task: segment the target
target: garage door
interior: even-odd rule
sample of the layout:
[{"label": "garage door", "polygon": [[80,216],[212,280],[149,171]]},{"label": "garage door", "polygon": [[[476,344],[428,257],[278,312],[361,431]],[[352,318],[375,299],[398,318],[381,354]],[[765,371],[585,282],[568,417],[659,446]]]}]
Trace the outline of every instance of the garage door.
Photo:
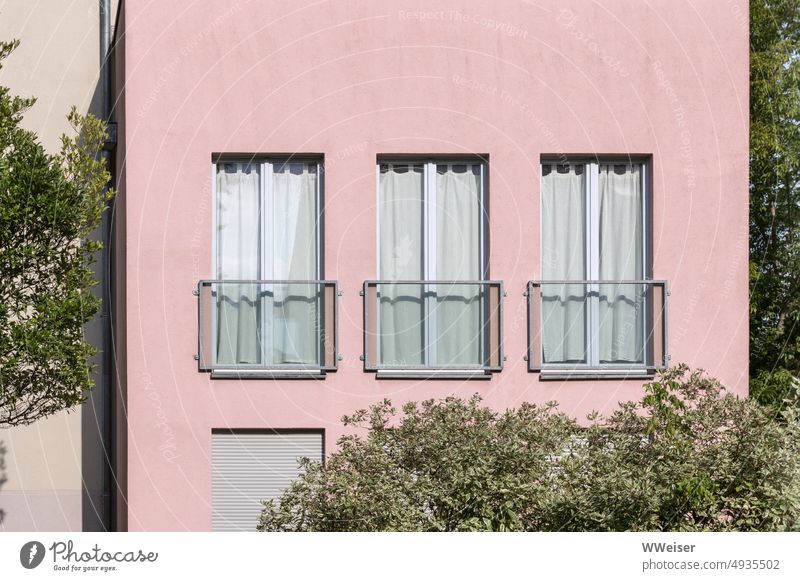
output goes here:
[{"label": "garage door", "polygon": [[321,432],[291,432],[283,433],[256,431],[244,431],[214,430],[212,434],[212,530],[217,531],[255,531],[262,506],[260,501],[279,497],[300,473],[297,458],[306,457],[321,461],[323,456],[323,436]]}]

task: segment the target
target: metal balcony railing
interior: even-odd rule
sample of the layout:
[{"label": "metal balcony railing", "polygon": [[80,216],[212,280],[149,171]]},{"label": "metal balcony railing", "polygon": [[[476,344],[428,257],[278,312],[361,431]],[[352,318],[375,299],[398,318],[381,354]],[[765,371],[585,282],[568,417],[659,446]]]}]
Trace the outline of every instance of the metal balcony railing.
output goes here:
[{"label": "metal balcony railing", "polygon": [[601,372],[650,372],[668,366],[667,315],[668,292],[666,280],[576,280],[572,281],[529,281],[528,286],[528,361],[530,371]]},{"label": "metal balcony railing", "polygon": [[368,371],[470,373],[501,371],[503,363],[503,286],[501,281],[399,281],[375,280],[365,282],[362,293],[364,297],[364,369]]},{"label": "metal balcony railing", "polygon": [[339,357],[338,348],[338,285],[337,281],[233,280],[203,280],[198,283],[198,353],[199,369],[203,371],[244,373],[275,372],[301,375],[336,371]]}]

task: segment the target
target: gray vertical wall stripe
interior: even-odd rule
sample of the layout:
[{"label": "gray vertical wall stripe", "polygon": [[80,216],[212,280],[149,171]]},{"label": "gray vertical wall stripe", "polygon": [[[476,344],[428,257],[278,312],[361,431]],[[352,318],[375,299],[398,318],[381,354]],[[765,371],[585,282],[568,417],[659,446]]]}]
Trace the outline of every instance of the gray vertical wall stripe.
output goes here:
[{"label": "gray vertical wall stripe", "polygon": [[221,432],[212,434],[212,531],[230,531],[255,530],[261,508],[260,501],[278,497],[300,473],[298,458],[305,457],[321,461],[323,457],[323,433],[306,432],[278,433],[262,433],[254,432],[240,433]]}]

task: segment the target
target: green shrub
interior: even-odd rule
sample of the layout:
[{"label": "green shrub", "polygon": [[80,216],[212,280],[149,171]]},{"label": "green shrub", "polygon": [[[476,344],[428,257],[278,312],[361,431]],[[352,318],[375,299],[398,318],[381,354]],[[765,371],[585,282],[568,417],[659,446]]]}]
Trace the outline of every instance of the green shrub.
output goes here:
[{"label": "green shrub", "polygon": [[778,423],[757,403],[726,393],[716,380],[677,365],[646,386],[642,401],[623,403],[608,418],[592,415],[587,428],[559,411],[553,402],[544,406],[528,404],[501,413],[482,406],[479,397],[406,404],[400,417],[388,400],[343,419],[345,425],[366,428],[366,436],[346,435],[324,465],[303,459],[304,473],[279,500],[266,502],[257,528],[264,531],[481,531],[762,530],[797,530],[800,526],[800,432],[795,416]]}]

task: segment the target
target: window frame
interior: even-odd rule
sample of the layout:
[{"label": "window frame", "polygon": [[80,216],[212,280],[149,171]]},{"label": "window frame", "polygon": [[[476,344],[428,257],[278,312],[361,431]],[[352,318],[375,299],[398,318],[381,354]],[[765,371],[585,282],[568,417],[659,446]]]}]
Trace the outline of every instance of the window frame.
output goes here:
[{"label": "window frame", "polygon": [[[652,155],[584,155],[564,156],[542,155],[539,164],[539,246],[540,252],[539,265],[541,280],[545,279],[543,262],[544,232],[542,217],[544,212],[543,179],[542,165],[583,164],[586,174],[584,198],[585,207],[584,218],[585,245],[584,250],[584,280],[603,282],[599,275],[600,255],[600,221],[599,166],[606,164],[638,164],[642,167],[641,184],[642,189],[641,230],[641,241],[642,261],[640,265],[643,281],[652,281]],[[587,313],[584,330],[587,342],[587,363],[563,363],[549,364],[542,362],[540,371],[542,375],[552,374],[560,377],[576,373],[594,376],[608,374],[616,377],[621,374],[652,375],[646,365],[633,364],[601,363],[599,359],[599,343],[597,336],[599,329],[599,300],[592,300],[587,307]],[[645,321],[642,331],[643,344],[647,345],[649,322]],[[599,294],[599,285],[587,284],[587,293]]]},{"label": "window frame", "polygon": [[[423,165],[422,212],[422,256],[421,281],[434,283],[441,279],[436,278],[436,261],[437,243],[436,220],[437,195],[436,178],[437,165],[443,164],[456,165],[471,165],[478,164],[480,168],[479,253],[478,269],[480,282],[490,282],[489,269],[489,242],[488,155],[378,155],[376,161],[375,185],[376,215],[376,228],[375,247],[377,280],[381,280],[381,221],[380,217],[381,199],[380,180],[382,164]],[[433,344],[436,336],[436,318],[427,315],[434,307],[436,296],[426,288],[425,292],[429,295],[426,301],[425,349],[423,366],[408,366],[409,370],[413,369],[430,370],[439,369],[434,352],[429,346]],[[403,370],[386,368],[377,372],[389,376]],[[459,370],[445,371],[460,377]],[[474,373],[475,369],[468,369],[469,377]],[[480,317],[485,318],[486,314],[482,312]]]},{"label": "window frame", "polygon": [[[316,224],[316,259],[315,280],[319,282],[325,281],[324,272],[324,156],[311,154],[305,155],[280,155],[216,154],[212,156],[211,171],[211,196],[212,200],[211,219],[211,269],[214,280],[224,281],[219,272],[218,247],[218,210],[217,173],[218,165],[228,163],[258,165],[260,174],[259,187],[260,192],[259,205],[260,218],[259,223],[259,276],[257,280],[263,281],[274,280],[274,248],[271,240],[266,235],[274,219],[274,192],[272,188],[273,165],[297,163],[316,164],[317,178],[315,204]],[[267,362],[272,352],[272,333],[268,332],[261,343],[262,363],[257,365],[241,364],[229,369],[242,373],[253,370],[256,376],[271,374],[270,370],[290,369],[294,372],[304,366],[277,364],[272,361]],[[266,329],[269,325],[269,318],[267,312],[261,312],[261,329]],[[211,323],[212,338],[217,336],[217,318],[212,316]],[[222,369],[217,367],[216,353],[212,354],[212,374]]]}]

